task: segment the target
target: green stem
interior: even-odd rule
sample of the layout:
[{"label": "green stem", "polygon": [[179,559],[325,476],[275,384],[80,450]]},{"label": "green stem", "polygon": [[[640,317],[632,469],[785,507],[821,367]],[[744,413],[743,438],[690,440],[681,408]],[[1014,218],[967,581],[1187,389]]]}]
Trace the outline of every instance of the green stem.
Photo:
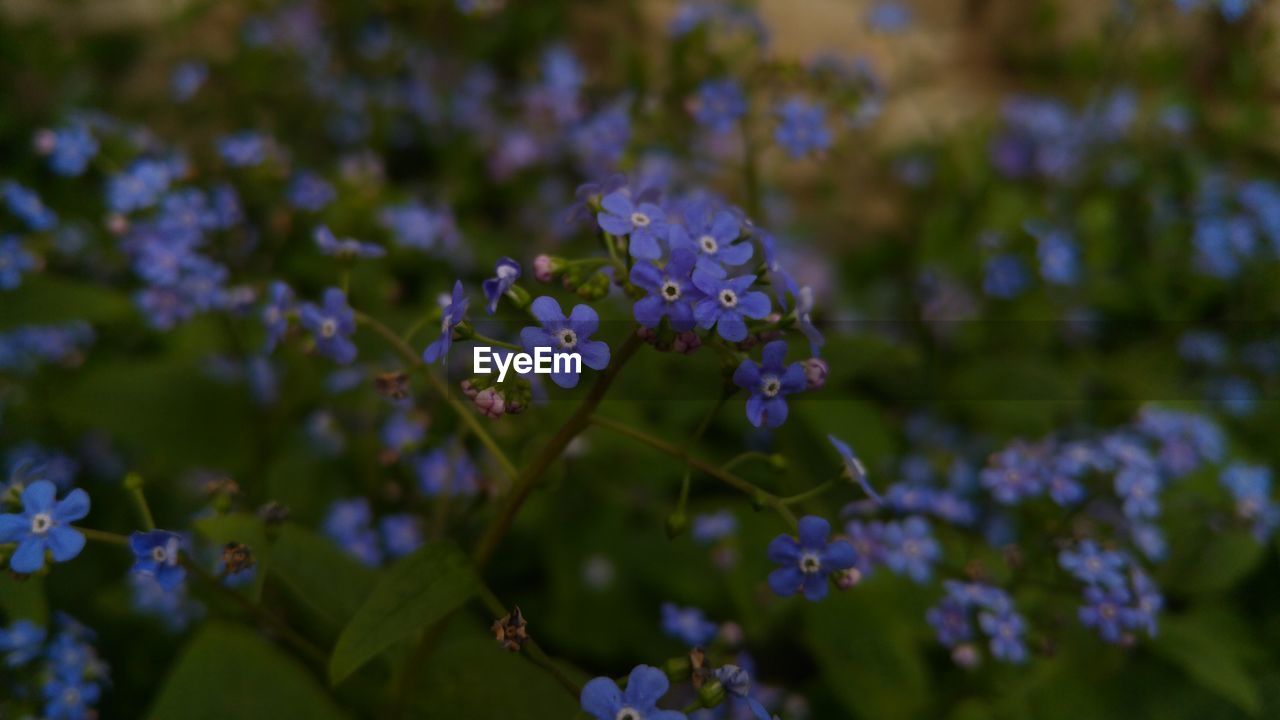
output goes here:
[{"label": "green stem", "polygon": [[598,377],[583,402],[542,449],[541,453],[519,474],[501,511],[489,524],[473,552],[473,558],[477,569],[482,571],[505,536],[519,511],[546,472],[575,437],[584,430],[591,420],[592,416],[622,368],[626,364],[642,343],[634,329],[629,329],[627,338],[614,354],[609,365]]},{"label": "green stem", "polygon": [[772,508],[794,528],[797,524],[795,516],[779,497],[760,488],[754,484],[709,462],[694,456],[675,445],[625,424],[597,415],[590,418],[591,423],[629,437],[681,461],[751,497],[755,501]]},{"label": "green stem", "polygon": [[807,491],[794,495],[782,498],[781,501],[784,505],[794,505],[822,495],[831,489],[837,487],[840,483],[838,479],[832,479]]},{"label": "green stem", "polygon": [[721,469],[728,471],[748,461],[757,460],[772,464],[773,460],[772,455],[758,451],[746,451],[732,458],[721,465]]},{"label": "green stem", "polygon": [[516,344],[495,339],[473,331],[468,335],[463,338],[496,347],[499,347],[518,352],[523,352],[524,348]]},{"label": "green stem", "polygon": [[130,543],[128,537],[117,533],[76,526],[74,529],[84,535],[87,540],[108,544],[126,546]]},{"label": "green stem", "polygon": [[383,323],[358,310],[353,312],[357,323],[364,325],[383,337],[411,367],[420,371],[436,393],[444,399],[493,456],[508,479],[516,479],[517,471],[495,440],[472,411],[456,398],[425,364],[414,350]]},{"label": "green stem", "polygon": [[151,531],[156,529],[156,524],[143,491],[143,481],[140,475],[136,473],[129,473],[124,480],[124,485],[132,497],[138,509],[145,530]]},{"label": "green stem", "polygon": [[[704,417],[700,424],[692,435],[683,444],[682,449],[687,453],[691,448],[705,433],[716,416],[732,393],[732,389],[726,388],[720,395],[716,402]],[[684,471],[676,513],[681,515],[685,513],[691,488],[692,467],[687,463]]]}]

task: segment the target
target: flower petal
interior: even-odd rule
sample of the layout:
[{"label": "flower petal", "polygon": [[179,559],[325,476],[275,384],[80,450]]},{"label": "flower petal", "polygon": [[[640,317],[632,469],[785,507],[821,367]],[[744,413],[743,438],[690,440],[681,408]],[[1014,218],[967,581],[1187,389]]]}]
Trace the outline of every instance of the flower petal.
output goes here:
[{"label": "flower petal", "polygon": [[651,709],[666,693],[669,687],[669,681],[665,673],[657,668],[645,665],[641,665],[634,668],[629,675],[627,687],[623,693],[623,702],[627,705],[643,710]]},{"label": "flower petal", "polygon": [[825,550],[821,553],[820,558],[824,571],[844,570],[855,566],[857,561],[857,554],[851,544],[841,539],[828,544]]},{"label": "flower petal", "polygon": [[738,342],[745,339],[748,335],[747,328],[739,313],[735,312],[722,312],[717,323],[717,332],[724,339],[731,342]]},{"label": "flower petal", "polygon": [[597,370],[602,370],[608,365],[610,358],[610,350],[608,344],[602,341],[580,341],[576,349],[580,353],[584,366]]},{"label": "flower petal", "polygon": [[599,319],[597,312],[589,306],[584,304],[580,304],[573,307],[569,320],[570,325],[580,339],[591,336],[598,329]]},{"label": "flower petal", "polygon": [[599,720],[615,720],[615,715],[621,707],[621,692],[616,684],[612,679],[605,677],[599,677],[591,680],[583,688],[580,695],[580,702],[582,709]]},{"label": "flower petal", "polygon": [[735,385],[741,388],[752,390],[756,389],[760,383],[760,365],[751,360],[747,359],[742,361],[734,373],[732,379]]},{"label": "flower petal", "polygon": [[558,302],[552,297],[548,296],[540,296],[533,301],[530,307],[531,312],[535,318],[545,326],[565,322],[565,317]]},{"label": "flower petal", "polygon": [[633,206],[628,194],[617,190],[604,196],[601,202],[602,207],[609,213],[625,218],[629,218],[633,211]]},{"label": "flower petal", "polygon": [[51,529],[46,537],[48,546],[52,553],[55,562],[65,562],[74,558],[83,550],[86,540],[83,534],[67,526],[56,526]]},{"label": "flower petal", "polygon": [[52,514],[55,520],[62,522],[70,522],[82,519],[88,515],[91,505],[89,495],[82,489],[77,488],[73,490],[61,501],[57,503]]},{"label": "flower petal", "polygon": [[829,522],[823,518],[816,516],[811,515],[801,518],[798,525],[799,531],[798,535],[800,546],[807,550],[821,550],[825,549],[831,528]]},{"label": "flower petal", "polygon": [[775,371],[783,366],[787,352],[787,345],[785,341],[781,340],[776,340],[766,344],[762,352],[762,367]]},{"label": "flower petal", "polygon": [[804,579],[803,588],[803,592],[806,599],[812,601],[818,601],[822,599],[827,595],[829,588],[829,584],[826,575],[817,573],[807,575]]},{"label": "flower petal", "polygon": [[770,543],[767,549],[767,556],[770,561],[782,565],[797,565],[802,551],[800,546],[796,539],[788,535],[783,534],[775,537]]},{"label": "flower petal", "polygon": [[782,597],[787,597],[795,594],[800,591],[805,581],[805,575],[795,566],[776,569],[768,574],[768,585],[775,594]]},{"label": "flower petal", "polygon": [[769,314],[772,308],[771,304],[767,295],[761,292],[754,291],[742,293],[739,298],[737,309],[745,316],[755,319],[763,318]]},{"label": "flower petal", "polygon": [[26,487],[22,495],[22,501],[23,507],[27,514],[49,512],[54,508],[56,493],[56,487],[52,482],[45,480],[39,480]]},{"label": "flower petal", "polygon": [[44,566],[45,539],[33,536],[25,539],[20,543],[10,560],[10,568],[15,572],[25,574],[37,572]]}]

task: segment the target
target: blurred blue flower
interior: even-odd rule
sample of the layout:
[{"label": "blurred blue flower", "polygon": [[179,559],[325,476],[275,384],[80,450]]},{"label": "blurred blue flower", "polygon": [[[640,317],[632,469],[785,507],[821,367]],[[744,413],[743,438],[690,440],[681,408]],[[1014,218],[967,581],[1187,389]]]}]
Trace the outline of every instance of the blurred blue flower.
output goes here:
[{"label": "blurred blue flower", "polygon": [[503,257],[498,260],[495,266],[495,277],[482,281],[482,288],[487,300],[487,309],[490,314],[494,313],[502,296],[510,290],[521,276],[521,267],[516,261],[508,257]]},{"label": "blurred blue flower", "polygon": [[828,593],[828,576],[854,567],[857,559],[854,547],[844,540],[828,541],[831,527],[825,519],[815,516],[804,516],[799,522],[798,539],[784,534],[776,536],[768,546],[768,558],[781,567],[769,573],[768,584],[775,594],[786,597],[800,592],[810,601],[819,601]]},{"label": "blurred blue flower", "polygon": [[314,336],[316,351],[340,364],[350,364],[355,358],[358,350],[350,338],[354,333],[356,325],[353,311],[347,303],[345,292],[337,288],[330,288],[325,291],[322,304],[304,303],[299,310],[300,323]]},{"label": "blurred blue flower", "polygon": [[778,123],[774,132],[775,141],[795,160],[810,154],[820,153],[828,149],[833,141],[826,126],[825,109],[821,104],[811,103],[799,98],[790,98],[777,109]]},{"label": "blurred blue flower", "polygon": [[683,332],[694,329],[693,303],[701,299],[702,293],[693,285],[692,277],[695,261],[693,253],[687,249],[679,248],[672,251],[669,261],[661,268],[655,263],[640,261],[633,265],[630,274],[631,283],[647,292],[648,296],[635,302],[633,306],[633,316],[640,325],[649,328],[657,328],[664,317],[668,319],[673,329]]},{"label": "blurred blue flower", "polygon": [[663,631],[668,635],[683,642],[690,647],[704,646],[714,638],[720,628],[717,624],[707,619],[703,611],[693,607],[682,607],[668,602],[661,605]]}]

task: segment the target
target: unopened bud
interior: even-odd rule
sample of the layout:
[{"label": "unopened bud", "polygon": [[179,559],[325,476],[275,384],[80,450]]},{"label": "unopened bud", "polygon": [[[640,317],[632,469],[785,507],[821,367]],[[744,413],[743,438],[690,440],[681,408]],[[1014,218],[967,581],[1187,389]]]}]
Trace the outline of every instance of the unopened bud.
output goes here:
[{"label": "unopened bud", "polygon": [[51,129],[40,129],[35,134],[33,138],[33,147],[37,154],[43,155],[47,155],[53,152],[56,146],[56,135]]},{"label": "unopened bud", "polygon": [[474,406],[483,414],[488,417],[496,419],[505,413],[505,400],[501,394],[494,388],[490,387],[478,392],[472,399]]},{"label": "unopened bud", "polygon": [[709,708],[718,706],[723,702],[726,696],[726,691],[724,685],[717,679],[713,679],[704,683],[698,691],[699,700],[703,707]]},{"label": "unopened bud", "polygon": [[812,357],[803,361],[803,367],[806,379],[806,385],[808,390],[814,390],[822,388],[825,384],[827,378],[829,367],[826,361],[820,358]]},{"label": "unopened bud", "polygon": [[702,346],[702,339],[697,333],[690,331],[678,333],[675,337],[672,343],[672,350],[684,354],[691,354]]},{"label": "unopened bud", "polygon": [[669,539],[674,539],[683,533],[688,525],[688,517],[682,512],[676,512],[671,514],[666,518],[665,525],[667,535]]},{"label": "unopened bud", "polygon": [[530,638],[527,629],[527,623],[517,605],[510,613],[494,621],[491,630],[497,642],[510,652],[519,652]]},{"label": "unopened bud", "polygon": [[840,590],[846,590],[850,589],[859,583],[862,578],[861,572],[856,568],[849,568],[832,575],[836,587]]},{"label": "unopened bud", "polygon": [[545,254],[540,254],[535,259],[533,265],[535,278],[541,282],[550,282],[554,277],[560,268],[560,264],[557,260],[550,256]]},{"label": "unopened bud", "polygon": [[953,662],[958,666],[964,669],[969,670],[973,669],[980,663],[980,655],[976,647],[970,643],[966,643],[957,646],[953,649],[951,654]]}]

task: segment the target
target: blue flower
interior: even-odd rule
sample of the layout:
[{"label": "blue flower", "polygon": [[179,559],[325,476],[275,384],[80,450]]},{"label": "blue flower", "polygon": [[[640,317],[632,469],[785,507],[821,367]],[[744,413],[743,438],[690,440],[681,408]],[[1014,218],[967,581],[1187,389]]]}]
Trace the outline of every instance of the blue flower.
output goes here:
[{"label": "blue flower", "polygon": [[217,141],[217,149],[224,162],[231,167],[250,167],[262,164],[266,158],[270,143],[269,139],[259,133],[251,131],[245,131],[237,134],[224,136]]},{"label": "blue flower", "polygon": [[482,288],[488,301],[487,308],[490,314],[495,312],[501,297],[510,290],[521,276],[521,267],[516,261],[508,257],[503,257],[495,264],[495,277],[487,279],[482,282]]},{"label": "blue flower", "polygon": [[78,556],[85,544],[85,537],[67,523],[86,517],[90,508],[90,498],[83,489],[75,489],[62,500],[56,501],[56,485],[46,480],[39,480],[27,486],[22,495],[23,512],[19,514],[0,514],[0,543],[19,543],[10,560],[10,568],[15,572],[25,574],[37,572],[44,567],[46,550],[52,553],[54,562],[66,562]]},{"label": "blue flower", "polygon": [[179,563],[180,558],[181,538],[177,533],[161,530],[145,532],[133,532],[130,537],[130,547],[135,557],[132,573],[153,576],[165,590],[171,591],[181,584],[187,572]]},{"label": "blue flower", "polygon": [[865,466],[854,453],[850,446],[832,435],[828,435],[828,439],[843,459],[845,475],[853,482],[857,483],[867,495],[877,502],[883,501],[869,483]]},{"label": "blue flower", "polygon": [[49,156],[49,167],[56,174],[66,177],[75,177],[84,173],[90,161],[99,153],[99,143],[83,123],[74,123],[58,130],[52,134],[52,145]]},{"label": "blue flower", "polygon": [[417,458],[413,461],[414,471],[418,478],[420,490],[428,497],[435,497],[441,495],[474,495],[479,489],[479,477],[475,466],[469,457],[462,453],[452,454],[444,448],[439,448]]},{"label": "blue flower", "polygon": [[[605,342],[590,340],[591,335],[598,329],[599,321],[596,311],[590,306],[579,304],[572,309],[570,316],[566,318],[556,300],[548,296],[541,296],[532,302],[530,309],[535,318],[541,323],[541,327],[526,327],[521,330],[521,343],[525,350],[531,353],[538,347],[550,347],[554,353],[579,353],[584,366],[601,371],[609,364],[610,350]],[[550,376],[553,382],[563,388],[572,388],[578,384],[580,374],[568,372],[553,372]]]},{"label": "blue flower", "polygon": [[286,192],[286,198],[290,205],[296,209],[311,212],[318,212],[333,202],[336,196],[336,192],[333,186],[327,180],[315,173],[303,171],[295,174],[290,182]]},{"label": "blue flower", "polygon": [[261,314],[261,318],[266,330],[265,352],[272,352],[287,332],[289,323],[288,314],[293,310],[294,300],[294,294],[287,284],[280,281],[273,281],[267,288],[267,301],[264,305]]},{"label": "blue flower", "polygon": [[981,483],[1000,504],[1012,505],[1039,495],[1044,491],[1045,484],[1042,461],[1037,455],[1040,449],[1021,443],[1015,443],[994,455],[991,460],[992,466],[984,469],[980,472]]},{"label": "blue flower", "polygon": [[345,292],[337,288],[329,288],[324,293],[322,306],[307,302],[300,307],[300,322],[314,337],[317,351],[340,364],[349,364],[356,358],[357,350],[350,338],[354,333],[356,327],[354,313],[347,303]]},{"label": "blue flower", "polygon": [[938,605],[929,608],[926,614],[926,620],[935,630],[939,643],[948,648],[953,647],[972,638],[973,630],[969,617],[969,609],[967,605],[954,597],[946,597],[941,600]]},{"label": "blue flower", "polygon": [[661,258],[662,252],[661,240],[666,238],[668,226],[665,212],[658,206],[650,202],[633,203],[627,192],[619,190],[604,196],[601,202],[602,209],[596,218],[600,228],[615,236],[630,236],[629,251],[632,258],[650,260]]},{"label": "blue flower", "polygon": [[683,332],[694,329],[693,302],[702,298],[701,292],[691,283],[695,260],[693,253],[687,249],[674,249],[669,260],[661,269],[654,263],[642,261],[634,264],[629,275],[631,283],[648,292],[648,296],[637,301],[633,306],[633,314],[637,322],[646,328],[657,328],[663,318],[668,318],[673,329]]},{"label": "blue flower", "polygon": [[745,339],[748,333],[744,318],[761,319],[769,314],[771,307],[767,296],[761,292],[748,290],[756,280],[756,275],[746,275],[734,278],[719,277],[703,269],[696,269],[693,274],[693,283],[705,296],[694,305],[694,316],[698,326],[706,330],[715,326],[719,336],[731,342],[738,342]]},{"label": "blue flower", "polygon": [[424,361],[429,364],[433,363],[439,360],[443,362],[447,357],[452,341],[453,330],[464,320],[469,302],[467,298],[461,281],[457,279],[449,300],[443,307],[441,325],[441,333],[438,338],[427,346],[423,355]]},{"label": "blue flower", "polygon": [[796,328],[805,336],[809,343],[812,355],[816,358],[820,355],[820,351],[825,342],[825,338],[812,322],[811,315],[814,305],[814,294],[811,287],[806,286],[801,288],[796,292],[795,319]]},{"label": "blue flower", "polygon": [[732,536],[737,530],[737,519],[729,510],[723,510],[714,513],[700,514],[693,517],[691,527],[691,537],[697,542],[707,544]]},{"label": "blue flower", "polygon": [[323,523],[323,532],[352,556],[367,566],[376,567],[382,563],[382,554],[377,533],[372,530],[372,511],[367,498],[360,497],[347,500],[334,501]]},{"label": "blue flower", "polygon": [[396,242],[403,246],[420,250],[428,250],[434,248],[437,244],[452,245],[458,240],[458,232],[452,213],[446,208],[430,209],[415,201],[406,204],[384,207],[379,214],[379,223],[392,233]]},{"label": "blue flower", "polygon": [[29,620],[20,619],[15,621],[6,629],[0,628],[0,652],[3,656],[6,665],[11,668],[16,668],[24,665],[40,654],[46,635],[46,631]]},{"label": "blue flower", "polygon": [[1116,643],[1121,640],[1128,613],[1127,605],[1131,598],[1128,590],[1121,584],[1105,588],[1094,585],[1085,588],[1084,597],[1086,604],[1078,609],[1078,617],[1083,626],[1095,629],[1104,641]]},{"label": "blue flower", "polygon": [[24,248],[19,238],[12,236],[1,236],[0,241],[0,290],[12,290],[20,287],[23,274],[37,268],[38,264],[36,257]]},{"label": "blue flower", "polygon": [[321,225],[316,228],[313,235],[315,243],[322,253],[345,260],[381,258],[386,255],[386,250],[377,244],[363,243],[354,239],[347,238],[337,239],[327,226]]},{"label": "blue flower", "polygon": [[745,718],[747,712],[755,720],[773,720],[773,716],[768,711],[759,701],[752,696],[752,688],[750,675],[746,670],[735,665],[725,665],[715,670],[715,676],[721,683],[730,696],[746,706],[746,712],[742,712],[741,705],[735,705],[730,715],[735,718]]},{"label": "blue flower", "polygon": [[112,212],[125,214],[153,206],[168,188],[172,177],[170,169],[165,163],[155,160],[140,160],[135,162],[126,170],[112,176],[108,181],[106,192],[106,204]]},{"label": "blue flower", "polygon": [[733,79],[707,80],[698,89],[693,105],[693,116],[698,123],[712,132],[723,133],[731,131],[734,125],[747,112],[747,101],[740,85]]},{"label": "blue flower", "polygon": [[769,343],[764,347],[760,364],[746,358],[734,372],[733,379],[734,384],[749,391],[750,396],[746,404],[747,419],[755,426],[777,428],[787,419],[788,411],[785,396],[805,390],[806,380],[802,363],[796,362],[784,365],[787,348],[785,341],[779,340]]},{"label": "blue flower", "polygon": [[937,540],[933,538],[929,524],[924,518],[912,516],[900,523],[894,522],[886,525],[883,536],[884,550],[884,564],[893,572],[906,575],[919,584],[926,582],[932,577],[932,566],[942,554]]},{"label": "blue flower", "polygon": [[734,214],[726,210],[721,210],[702,223],[690,222],[688,227],[672,224],[668,233],[669,243],[672,249],[689,248],[697,254],[699,268],[719,276],[725,275],[724,268],[740,266],[748,261],[755,250],[750,242],[733,243],[740,235],[740,222]]},{"label": "blue flower", "polygon": [[1042,277],[1048,282],[1061,285],[1069,285],[1075,283],[1079,275],[1079,254],[1076,242],[1067,230],[1045,222],[1029,221],[1024,224],[1024,229],[1038,241],[1037,256]]},{"label": "blue flower", "polygon": [[392,558],[399,558],[410,554],[422,547],[424,542],[420,523],[417,517],[407,513],[386,516],[379,522],[379,528],[387,555]]},{"label": "blue flower", "polygon": [[1127,627],[1136,630],[1141,630],[1147,633],[1149,637],[1154,637],[1157,632],[1157,616],[1164,606],[1164,599],[1155,583],[1144,573],[1135,569],[1131,577],[1133,589],[1134,605],[1126,610],[1124,619]]},{"label": "blue flower", "polygon": [[702,610],[692,607],[681,607],[669,602],[661,606],[663,632],[685,643],[691,647],[702,646],[710,642],[718,632],[719,626],[714,622],[708,620]]},{"label": "blue flower", "polygon": [[899,33],[909,28],[912,18],[910,9],[901,2],[877,2],[867,13],[867,23],[870,29],[884,33]]},{"label": "blue flower", "polygon": [[812,153],[819,153],[829,148],[832,141],[831,136],[826,126],[825,109],[822,105],[809,103],[799,98],[791,98],[782,104],[777,111],[779,120],[774,133],[774,138],[792,158],[801,158]]},{"label": "blue flower", "polygon": [[1252,522],[1254,526],[1254,535],[1261,541],[1266,539],[1280,524],[1280,506],[1271,499],[1271,471],[1263,466],[1254,466],[1241,463],[1234,463],[1223,469],[1219,479],[1220,484],[1229,491],[1235,503],[1235,515],[1241,519]]},{"label": "blue flower", "polygon": [[1016,297],[1026,290],[1030,282],[1030,276],[1022,260],[1015,256],[1008,254],[999,254],[989,258],[984,267],[983,291],[988,295],[1000,299],[1011,299]]},{"label": "blue flower", "polygon": [[782,566],[769,574],[768,585],[779,596],[789,596],[801,591],[807,599],[813,601],[821,600],[828,592],[828,576],[854,567],[856,560],[854,547],[844,540],[828,542],[831,526],[825,519],[815,516],[806,516],[799,521],[798,540],[788,535],[779,535],[772,540],[768,548],[768,556],[771,561]]},{"label": "blue flower", "polygon": [[43,688],[43,692],[45,700],[44,717],[50,720],[86,720],[96,716],[91,707],[100,699],[100,687],[95,683],[85,681],[77,677],[55,676],[47,681]]},{"label": "blue flower", "polygon": [[990,649],[993,656],[998,659],[1013,663],[1021,663],[1026,661],[1028,652],[1022,637],[1025,633],[1026,623],[1022,616],[1015,612],[1007,610],[1002,612],[983,612],[978,615],[979,626],[985,634],[990,637]]},{"label": "blue flower", "polygon": [[170,75],[170,94],[176,102],[183,103],[193,98],[206,81],[208,74],[208,68],[205,63],[194,61],[188,61],[178,65]]},{"label": "blue flower", "polygon": [[383,425],[381,433],[381,440],[386,449],[398,452],[415,445],[424,439],[426,432],[425,419],[416,413],[405,411],[400,411],[392,414]]},{"label": "blue flower", "polygon": [[1153,468],[1143,465],[1122,467],[1115,476],[1114,483],[1116,494],[1123,499],[1122,509],[1125,515],[1133,520],[1151,519],[1157,517],[1160,511],[1158,493],[1160,489],[1160,479],[1158,473]]},{"label": "blue flower", "polygon": [[620,690],[614,680],[607,677],[595,677],[583,687],[580,698],[581,708],[597,720],[685,720],[686,716],[682,712],[658,709],[657,703],[666,693],[669,688],[669,682],[664,672],[654,667],[641,665],[634,668],[630,673],[625,691]]},{"label": "blue flower", "polygon": [[1124,580],[1122,571],[1126,565],[1126,557],[1120,552],[1103,550],[1092,540],[1087,539],[1079,543],[1077,551],[1063,550],[1059,555],[1059,564],[1081,581],[1093,585],[1100,584],[1115,587],[1123,586]]},{"label": "blue flower", "polygon": [[39,196],[33,191],[13,181],[8,181],[0,184],[0,198],[4,201],[10,212],[21,220],[31,231],[38,232],[49,230],[57,225],[58,219],[56,215],[44,205]]}]

